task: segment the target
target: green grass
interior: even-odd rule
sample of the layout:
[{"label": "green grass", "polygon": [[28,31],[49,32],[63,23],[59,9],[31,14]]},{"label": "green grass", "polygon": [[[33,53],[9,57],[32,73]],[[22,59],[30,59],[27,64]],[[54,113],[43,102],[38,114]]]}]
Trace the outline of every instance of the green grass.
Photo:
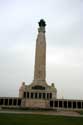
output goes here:
[{"label": "green grass", "polygon": [[83,123],[83,117],[73,117],[59,116],[44,115],[39,115],[25,114],[0,114],[0,125],[82,125]]},{"label": "green grass", "polygon": [[77,112],[81,114],[79,115],[83,115],[83,111],[79,111]]}]

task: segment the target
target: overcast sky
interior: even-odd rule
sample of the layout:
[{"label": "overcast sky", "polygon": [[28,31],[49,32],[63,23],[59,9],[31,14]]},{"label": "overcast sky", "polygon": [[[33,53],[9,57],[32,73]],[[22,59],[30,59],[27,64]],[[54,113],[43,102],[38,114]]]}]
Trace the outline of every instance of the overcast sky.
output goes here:
[{"label": "overcast sky", "polygon": [[35,49],[36,39],[38,31],[38,23],[41,18],[45,19],[47,25],[46,28],[47,55],[46,62],[46,76],[47,82],[49,85],[54,82],[58,92],[58,98],[83,99],[83,41],[82,43],[83,37],[83,1],[81,0],[0,0],[0,96],[18,96],[18,90],[21,85],[21,82],[24,81],[28,84],[32,83],[34,72],[34,65]]}]

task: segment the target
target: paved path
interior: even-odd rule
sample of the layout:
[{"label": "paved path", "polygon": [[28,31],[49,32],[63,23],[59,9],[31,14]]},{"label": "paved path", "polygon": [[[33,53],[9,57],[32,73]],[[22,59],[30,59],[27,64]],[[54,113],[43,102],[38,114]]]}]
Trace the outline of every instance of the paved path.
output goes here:
[{"label": "paved path", "polygon": [[61,111],[55,112],[57,111],[53,112],[55,111],[12,111],[8,110],[10,111],[6,110],[0,110],[0,113],[4,113],[17,114],[36,114],[47,115],[51,115],[62,116],[66,116],[79,117],[83,117],[83,115],[80,115],[79,113],[71,111]]}]

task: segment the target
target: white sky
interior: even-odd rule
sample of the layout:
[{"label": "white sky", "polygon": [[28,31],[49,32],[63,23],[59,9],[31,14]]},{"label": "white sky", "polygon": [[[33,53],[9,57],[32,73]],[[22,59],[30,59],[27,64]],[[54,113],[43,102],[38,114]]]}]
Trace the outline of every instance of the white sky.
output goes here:
[{"label": "white sky", "polygon": [[46,67],[47,73],[47,80],[48,84],[55,83],[55,85],[58,91],[58,98],[62,98],[62,95],[64,98],[83,99],[83,75],[82,77],[83,71],[83,41],[82,43],[83,37],[82,35],[83,31],[83,1],[81,0],[0,0],[0,96],[18,96],[18,90],[20,86],[22,81],[24,81],[28,84],[32,83],[34,72],[34,67],[35,47],[37,34],[38,22],[41,18],[45,19],[47,25],[46,27],[46,31],[47,53],[47,63]]}]

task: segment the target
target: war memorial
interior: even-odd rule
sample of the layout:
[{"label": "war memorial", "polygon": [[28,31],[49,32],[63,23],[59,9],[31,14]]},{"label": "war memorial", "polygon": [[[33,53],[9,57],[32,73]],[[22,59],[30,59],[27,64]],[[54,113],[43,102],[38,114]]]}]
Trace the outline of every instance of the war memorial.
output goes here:
[{"label": "war memorial", "polygon": [[24,83],[26,82],[22,82],[22,84],[20,88],[19,89],[19,96],[17,97],[0,97],[0,108],[8,107],[9,108],[22,108],[39,109],[45,109],[67,110],[83,110],[83,100],[78,100],[72,99],[74,100],[68,99],[58,99],[57,96],[57,90],[55,85],[53,82],[50,87],[48,83],[46,80],[46,45],[45,30],[46,24],[44,20],[42,19],[41,19],[38,24],[39,24],[38,33],[36,41],[35,59],[34,70],[34,76],[33,81],[29,84]]}]

